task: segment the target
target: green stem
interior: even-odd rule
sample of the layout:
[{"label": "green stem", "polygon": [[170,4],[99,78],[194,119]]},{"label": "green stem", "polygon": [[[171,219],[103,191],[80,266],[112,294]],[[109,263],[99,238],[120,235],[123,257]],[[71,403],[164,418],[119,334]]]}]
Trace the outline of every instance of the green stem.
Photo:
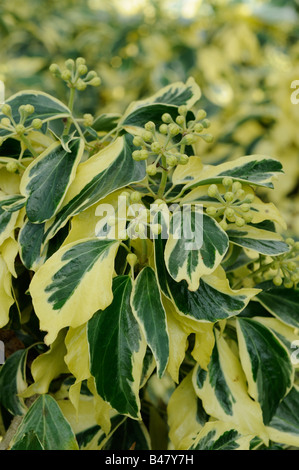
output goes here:
[{"label": "green stem", "polygon": [[20,137],[22,141],[26,146],[29,151],[31,152],[34,157],[37,157],[38,155],[32,146],[29,140],[23,135],[21,136]]},{"label": "green stem", "polygon": [[[73,113],[75,94],[75,88],[71,86],[70,91],[68,106],[72,114],[72,111]],[[69,117],[63,133],[63,135],[67,135],[69,133],[72,122],[72,118],[70,117]]]},{"label": "green stem", "polygon": [[146,262],[147,258],[147,239],[141,239],[142,252],[141,257],[141,264],[144,264]]},{"label": "green stem", "polygon": [[167,164],[165,155],[162,155],[162,175],[160,184],[159,189],[157,194],[158,198],[162,198],[164,194],[165,189],[167,182],[167,178],[168,174],[166,169],[163,168],[165,168]]},{"label": "green stem", "polygon": [[[246,276],[246,278],[250,278],[262,273],[265,271],[269,270],[269,269],[273,263],[268,263],[268,264],[263,266],[251,273]],[[243,279],[241,279],[234,285],[233,289],[235,289],[241,287],[243,282]]]}]

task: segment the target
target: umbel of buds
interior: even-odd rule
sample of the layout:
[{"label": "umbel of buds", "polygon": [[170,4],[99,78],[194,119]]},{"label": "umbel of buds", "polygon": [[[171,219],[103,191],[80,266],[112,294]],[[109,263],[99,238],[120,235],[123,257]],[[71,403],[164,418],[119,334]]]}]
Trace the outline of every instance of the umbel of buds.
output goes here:
[{"label": "umbel of buds", "polygon": [[132,156],[135,161],[149,160],[146,171],[149,176],[153,176],[157,173],[159,166],[166,170],[170,170],[178,165],[187,165],[189,158],[185,148],[191,146],[201,139],[209,143],[213,141],[213,135],[202,132],[211,125],[207,118],[205,110],[199,110],[195,119],[188,121],[188,110],[187,106],[183,105],[177,108],[178,114],[175,118],[168,113],[164,113],[161,117],[162,125],[161,123],[157,130],[155,122],[150,121],[145,124],[144,129],[140,134],[134,137],[133,144],[140,149],[133,151]]},{"label": "umbel of buds", "polygon": [[32,130],[37,130],[41,128],[44,122],[39,118],[32,119],[32,117],[28,122],[28,118],[35,112],[34,106],[30,104],[22,105],[18,108],[18,118],[14,117],[11,106],[7,103],[2,106],[1,111],[5,117],[1,118],[0,124],[0,128],[9,131],[5,137],[6,138],[13,135],[22,136],[26,133]]},{"label": "umbel of buds", "polygon": [[91,86],[96,87],[101,84],[101,80],[96,71],[91,70],[91,71],[88,70],[85,59],[79,56],[76,60],[70,59],[66,60],[63,69],[60,68],[59,65],[54,63],[50,65],[49,70],[55,77],[60,78],[67,83],[70,88],[74,88],[78,90],[78,91],[82,91],[86,89],[88,85]]}]

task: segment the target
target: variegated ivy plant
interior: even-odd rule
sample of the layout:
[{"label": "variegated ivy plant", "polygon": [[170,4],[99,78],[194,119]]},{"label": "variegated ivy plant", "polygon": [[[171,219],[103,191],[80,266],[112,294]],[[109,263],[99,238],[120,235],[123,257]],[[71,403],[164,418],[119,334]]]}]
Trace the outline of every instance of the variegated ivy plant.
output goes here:
[{"label": "variegated ivy plant", "polygon": [[[68,105],[41,91],[22,91],[6,100],[0,118],[0,268],[0,332],[11,331],[23,345],[9,355],[0,371],[0,388],[2,449],[250,449],[299,447],[299,393],[296,376],[298,365],[299,243],[284,236],[287,228],[277,208],[259,197],[259,188],[273,188],[273,182],[283,170],[280,162],[270,156],[249,155],[216,165],[203,165],[197,151],[198,139],[211,142],[210,122],[199,105],[201,91],[193,79],[167,86],[149,98],[132,103],[123,114],[101,114],[95,118],[87,113],[80,119],[74,113],[75,96],[89,85],[96,86],[101,82],[94,71],[88,71],[84,59],[66,60],[64,71],[52,64],[51,72],[66,82],[70,92]],[[124,201],[125,215],[120,217],[119,200]],[[192,231],[184,230],[187,220]]]}]

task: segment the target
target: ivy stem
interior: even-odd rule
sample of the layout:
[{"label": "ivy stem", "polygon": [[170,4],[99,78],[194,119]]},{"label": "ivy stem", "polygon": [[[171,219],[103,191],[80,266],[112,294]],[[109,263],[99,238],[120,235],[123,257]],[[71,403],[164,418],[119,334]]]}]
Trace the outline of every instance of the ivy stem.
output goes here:
[{"label": "ivy stem", "polygon": [[38,155],[37,153],[32,146],[29,140],[23,135],[20,136],[20,137],[22,141],[30,152],[31,152],[34,157],[37,157]]},{"label": "ivy stem", "polygon": [[167,178],[168,174],[166,169],[165,168],[167,165],[166,159],[165,155],[162,155],[161,164],[162,162],[162,175],[158,192],[157,194],[158,198],[162,198],[163,197],[167,181]]},{"label": "ivy stem", "polygon": [[[246,278],[250,278],[262,273],[265,271],[269,270],[269,269],[273,263],[272,262],[265,265],[264,265],[258,269],[251,273],[246,276]],[[234,286],[233,289],[236,289],[242,286],[243,280],[244,279],[240,279]]]},{"label": "ivy stem", "polygon": [[[68,105],[69,110],[70,108],[71,113],[73,112],[75,95],[75,87],[71,87],[70,90],[69,100]],[[63,135],[67,135],[69,133],[72,121],[71,117],[69,117],[67,121],[67,123],[64,130]]]}]

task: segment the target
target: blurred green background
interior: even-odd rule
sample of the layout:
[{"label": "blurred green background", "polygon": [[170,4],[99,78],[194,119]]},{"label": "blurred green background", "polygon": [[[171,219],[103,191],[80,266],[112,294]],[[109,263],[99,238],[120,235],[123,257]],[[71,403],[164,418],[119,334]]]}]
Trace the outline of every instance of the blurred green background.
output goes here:
[{"label": "blurred green background", "polygon": [[202,89],[201,107],[205,108],[212,123],[211,130],[215,138],[213,145],[202,143],[199,152],[205,163],[212,164],[250,154],[266,154],[281,160],[286,172],[275,185],[275,190],[265,194],[266,198],[274,202],[283,213],[292,236],[299,237],[299,105],[291,102],[292,82],[299,79],[299,0],[274,0],[270,1],[246,0],[49,0],[1,0],[0,11],[0,78],[5,84],[7,97],[23,89],[36,89],[52,93],[63,101],[67,101],[67,90],[64,84],[50,75],[48,68],[52,62],[62,65],[67,58],[85,57],[89,68],[96,70],[102,80],[101,88],[89,87],[87,91],[79,95],[76,105],[76,112],[96,114],[107,112],[123,113],[130,102],[154,93],[161,87],[175,81],[184,81],[192,75]]}]

